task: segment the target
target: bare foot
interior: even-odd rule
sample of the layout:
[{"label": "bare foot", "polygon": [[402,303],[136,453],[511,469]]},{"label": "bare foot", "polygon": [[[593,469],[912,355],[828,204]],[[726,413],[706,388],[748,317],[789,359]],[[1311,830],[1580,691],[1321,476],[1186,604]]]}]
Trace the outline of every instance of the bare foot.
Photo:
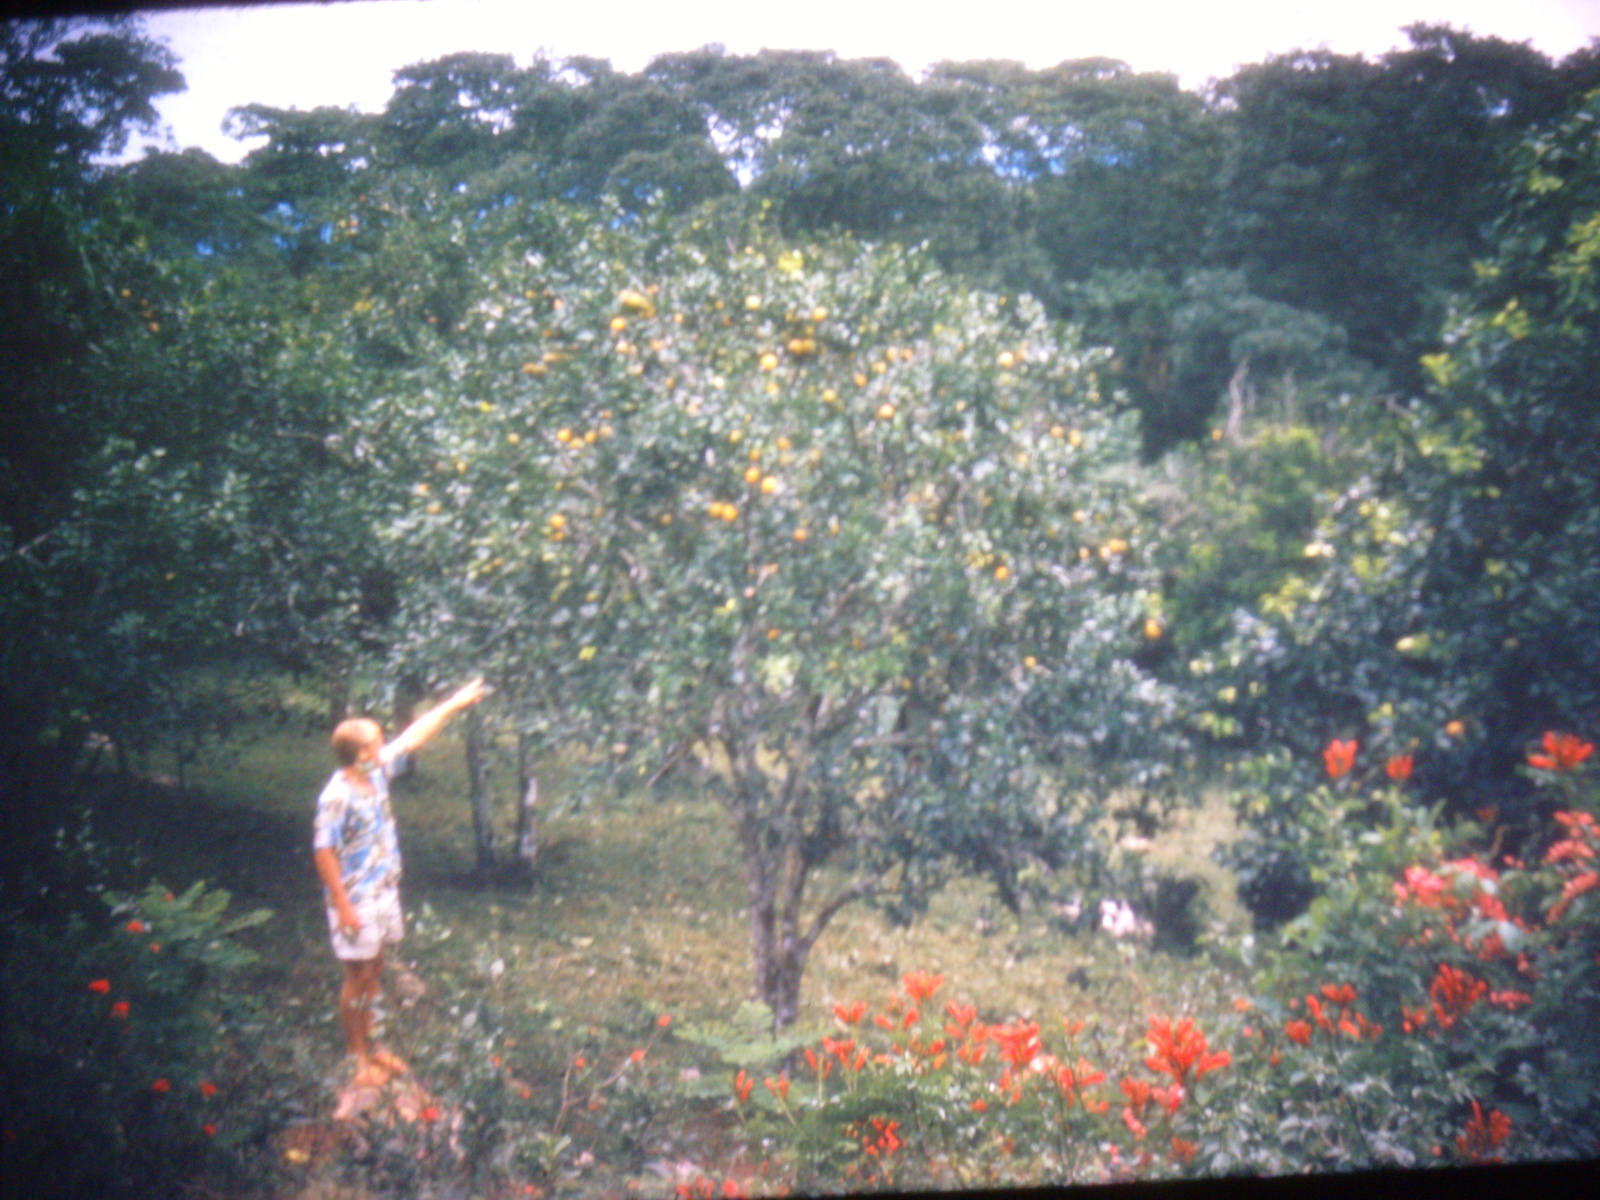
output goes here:
[{"label": "bare foot", "polygon": [[403,1060],[381,1048],[374,1048],[369,1055],[369,1063],[385,1071],[391,1076],[405,1074],[408,1068]]},{"label": "bare foot", "polygon": [[386,1084],[395,1072],[391,1069],[378,1061],[376,1055],[360,1065],[349,1085],[349,1089],[377,1089]]}]

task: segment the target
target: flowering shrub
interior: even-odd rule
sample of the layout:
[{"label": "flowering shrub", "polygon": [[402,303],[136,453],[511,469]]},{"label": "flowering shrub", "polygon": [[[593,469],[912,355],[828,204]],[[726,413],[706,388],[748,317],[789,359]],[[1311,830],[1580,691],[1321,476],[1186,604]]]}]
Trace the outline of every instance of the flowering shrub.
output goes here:
[{"label": "flowering shrub", "polygon": [[179,896],[154,883],[139,898],[108,897],[112,919],[92,923],[74,915],[60,930],[17,919],[0,923],[0,989],[7,1018],[0,1053],[0,1072],[8,1082],[0,1098],[5,1194],[70,1196],[143,1195],[203,1163],[214,1140],[229,1134],[216,1123],[218,1086],[210,1079],[217,1057],[217,1019],[212,1012],[221,978],[253,957],[229,936],[268,917],[264,910],[228,918],[228,894],[196,884]]},{"label": "flowering shrub", "polygon": [[1600,887],[1591,881],[1600,844],[1594,787],[1580,771],[1588,755],[1547,738],[1530,769],[1558,773],[1564,809],[1532,867],[1505,851],[1475,822],[1450,831],[1436,825],[1437,812],[1407,805],[1407,764],[1389,758],[1376,792],[1362,795],[1349,744],[1324,765],[1346,794],[1313,796],[1308,842],[1329,865],[1324,894],[1294,923],[1257,977],[1256,995],[1237,999],[1231,1018],[1150,1015],[1139,1053],[1128,1055],[1115,1030],[1089,1030],[1077,1019],[993,1018],[979,997],[940,1000],[945,977],[917,970],[879,1006],[856,999],[833,1006],[834,1029],[766,1070],[750,1065],[731,1076],[725,1097],[752,1135],[790,1147],[796,1187],[892,1187],[1087,1182],[1233,1172],[1273,1173],[1592,1155],[1600,1150],[1600,1046],[1591,1029],[1600,994]]}]

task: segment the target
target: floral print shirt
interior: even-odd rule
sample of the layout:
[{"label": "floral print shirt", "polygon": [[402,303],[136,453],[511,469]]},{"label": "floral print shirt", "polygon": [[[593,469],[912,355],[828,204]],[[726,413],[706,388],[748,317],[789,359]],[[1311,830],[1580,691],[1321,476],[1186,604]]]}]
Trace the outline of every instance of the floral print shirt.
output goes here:
[{"label": "floral print shirt", "polygon": [[403,767],[404,757],[384,754],[368,774],[369,791],[363,792],[348,781],[342,771],[335,772],[319,796],[314,823],[313,850],[333,848],[339,860],[342,881],[351,904],[357,906],[388,889],[397,888],[401,875],[401,860],[396,827],[389,799],[388,781]]}]

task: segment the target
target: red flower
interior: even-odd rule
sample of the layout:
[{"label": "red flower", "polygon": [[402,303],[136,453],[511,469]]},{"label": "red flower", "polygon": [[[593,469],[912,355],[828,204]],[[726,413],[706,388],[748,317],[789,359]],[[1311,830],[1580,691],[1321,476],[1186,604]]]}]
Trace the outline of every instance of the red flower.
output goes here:
[{"label": "red flower", "polygon": [[1019,1069],[1028,1066],[1042,1049],[1038,1036],[1039,1025],[1035,1022],[1027,1022],[1014,1025],[995,1025],[989,1030],[990,1036],[999,1043],[1002,1059]]},{"label": "red flower", "polygon": [[987,1102],[980,1098],[972,1101],[970,1107],[971,1111],[981,1114],[987,1111]]},{"label": "red flower", "polygon": [[208,1123],[202,1126],[202,1131],[204,1135],[209,1137],[214,1135],[216,1131],[215,1124]]},{"label": "red flower", "polygon": [[906,991],[913,1001],[924,1004],[944,983],[944,975],[932,975],[920,970],[905,975],[902,981]]},{"label": "red flower", "polygon": [[1183,1140],[1173,1135],[1172,1142],[1172,1155],[1174,1160],[1186,1163],[1192,1160],[1198,1149],[1197,1144]]},{"label": "red flower", "polygon": [[437,1120],[440,1114],[436,1106],[430,1105],[423,1108],[418,1115],[421,1120],[427,1123],[431,1123]]},{"label": "red flower", "polygon": [[111,989],[110,981],[106,979],[98,979],[91,981],[88,985],[88,990],[95,993],[102,994],[107,994]]},{"label": "red flower", "polygon": [[837,1019],[847,1025],[854,1025],[861,1021],[865,1014],[867,1006],[864,1001],[857,1001],[848,1006],[842,1005],[835,1005],[833,1011]]},{"label": "red flower", "polygon": [[126,927],[126,931],[131,934],[141,934],[145,932],[147,928],[142,921],[136,919],[129,922]]},{"label": "red flower", "polygon": [[1471,1162],[1498,1162],[1500,1157],[1489,1153],[1497,1148],[1507,1139],[1511,1129],[1511,1120],[1498,1110],[1492,1110],[1485,1119],[1479,1101],[1473,1100],[1473,1116],[1456,1142],[1459,1152]]},{"label": "red flower", "polygon": [[202,1081],[199,1085],[199,1091],[203,1097],[209,1097],[215,1094],[218,1090],[215,1084],[208,1081]]},{"label": "red flower", "polygon": [[1357,994],[1352,984],[1347,983],[1339,985],[1326,984],[1320,989],[1323,996],[1332,1003],[1342,1008],[1346,1008],[1354,1004]]},{"label": "red flower", "polygon": [[1129,1098],[1132,1106],[1141,1114],[1150,1100],[1152,1092],[1151,1086],[1147,1082],[1130,1077],[1122,1079],[1119,1086]]},{"label": "red flower", "polygon": [[1508,991],[1491,992],[1488,997],[1489,1003],[1512,1010],[1532,1003],[1532,997],[1524,992]]},{"label": "red flower", "polygon": [[1412,755],[1396,755],[1389,758],[1384,766],[1388,777],[1395,782],[1403,782],[1411,778],[1414,762]]},{"label": "red flower", "polygon": [[120,1019],[125,1019],[129,1016],[130,1004],[126,1001],[120,1001],[112,1004],[109,1015],[113,1018]]},{"label": "red flower", "polygon": [[663,1013],[657,1019],[657,1026],[661,1028],[665,1028],[669,1026],[672,1018],[669,1014]]},{"label": "red flower", "polygon": [[1312,1026],[1305,1021],[1295,1020],[1287,1023],[1284,1028],[1285,1035],[1292,1041],[1302,1046],[1308,1046],[1310,1042],[1312,1033]]},{"label": "red flower", "polygon": [[633,1051],[630,1056],[630,1062],[636,1064],[642,1062],[647,1054],[643,1048],[638,1048]]},{"label": "red flower", "polygon": [[788,1075],[781,1075],[775,1079],[769,1076],[763,1080],[764,1086],[776,1096],[786,1101],[790,1085]]},{"label": "red flower", "polygon": [[1600,871],[1589,871],[1568,880],[1563,889],[1560,900],[1550,910],[1547,920],[1553,922],[1560,919],[1577,896],[1600,886]]},{"label": "red flower", "polygon": [[1154,1052],[1145,1062],[1151,1070],[1170,1074],[1176,1083],[1186,1083],[1191,1069],[1196,1081],[1205,1074],[1229,1065],[1232,1057],[1226,1052],[1207,1053],[1207,1041],[1203,1033],[1195,1028],[1192,1018],[1184,1018],[1174,1027],[1169,1020],[1152,1017],[1147,1035]]},{"label": "red flower", "polygon": [[1585,742],[1574,735],[1551,732],[1544,733],[1542,740],[1544,754],[1528,754],[1528,761],[1531,766],[1540,769],[1561,772],[1572,771],[1593,753],[1594,747],[1592,743]]},{"label": "red flower", "polygon": [[1488,990],[1488,984],[1446,964],[1441,964],[1437,974],[1429,989],[1434,1016],[1442,1028],[1449,1029],[1476,1004]]},{"label": "red flower", "polygon": [[947,1012],[956,1023],[963,1028],[970,1025],[975,1018],[976,1014],[975,1004],[963,1006],[952,1000],[947,1003]]},{"label": "red flower", "polygon": [[1141,1122],[1130,1108],[1124,1108],[1122,1116],[1124,1123],[1137,1139],[1143,1139],[1147,1133],[1147,1127]]},{"label": "red flower", "polygon": [[152,1091],[157,1094],[167,1094],[170,1090],[170,1082],[165,1078],[161,1078],[152,1083]]},{"label": "red flower", "polygon": [[1342,741],[1335,739],[1325,748],[1323,755],[1327,772],[1330,778],[1337,779],[1343,777],[1352,770],[1359,743],[1354,739]]},{"label": "red flower", "polygon": [[1167,1113],[1169,1117],[1173,1115],[1181,1104],[1185,1094],[1184,1088],[1177,1082],[1164,1089],[1153,1088],[1151,1094]]},{"label": "red flower", "polygon": [[745,1071],[741,1069],[735,1078],[733,1084],[734,1090],[740,1104],[745,1103],[754,1085],[754,1081],[748,1077]]}]

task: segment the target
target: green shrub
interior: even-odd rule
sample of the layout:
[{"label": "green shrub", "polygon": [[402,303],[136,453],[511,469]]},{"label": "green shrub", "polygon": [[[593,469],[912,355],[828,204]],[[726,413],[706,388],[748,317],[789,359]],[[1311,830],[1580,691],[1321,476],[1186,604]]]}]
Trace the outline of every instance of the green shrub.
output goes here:
[{"label": "green shrub", "polygon": [[265,910],[228,918],[228,893],[196,883],[179,896],[154,883],[140,897],[105,896],[110,914],[95,922],[73,914],[60,927],[9,917],[0,922],[0,990],[7,1018],[0,1053],[6,1087],[0,1095],[0,1123],[4,1129],[3,1176],[6,1194],[73,1196],[148,1195],[201,1169],[217,1130],[209,1114],[217,1087],[209,1079],[218,1052],[217,984],[226,973],[254,959],[231,935],[269,918]]}]

